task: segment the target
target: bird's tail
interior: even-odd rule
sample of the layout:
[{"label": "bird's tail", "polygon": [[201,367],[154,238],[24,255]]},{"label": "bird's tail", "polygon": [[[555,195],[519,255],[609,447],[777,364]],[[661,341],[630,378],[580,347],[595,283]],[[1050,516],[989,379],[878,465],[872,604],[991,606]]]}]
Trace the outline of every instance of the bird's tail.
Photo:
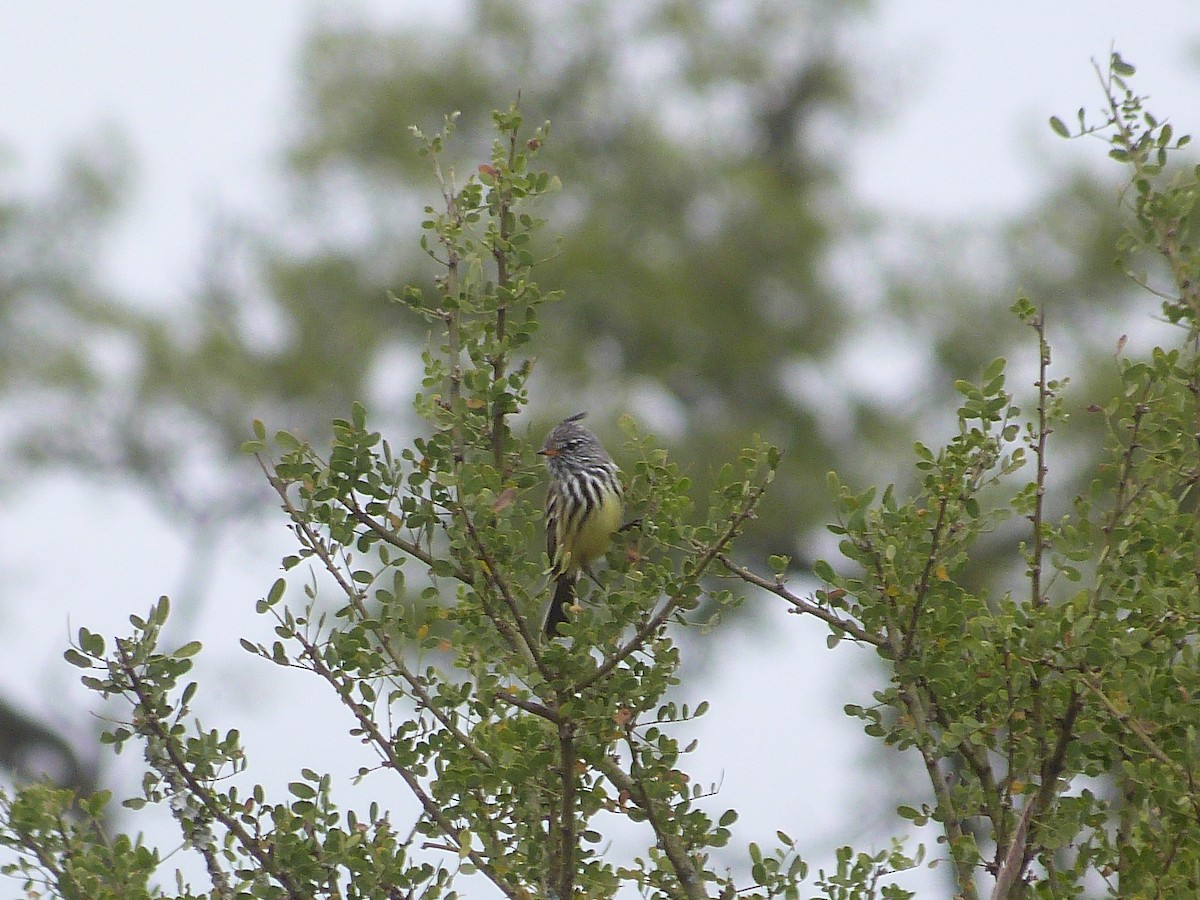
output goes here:
[{"label": "bird's tail", "polygon": [[547,612],[544,628],[546,636],[552,639],[559,633],[559,625],[566,621],[567,615],[566,610],[574,602],[576,577],[570,574],[562,574],[557,580],[554,595]]}]

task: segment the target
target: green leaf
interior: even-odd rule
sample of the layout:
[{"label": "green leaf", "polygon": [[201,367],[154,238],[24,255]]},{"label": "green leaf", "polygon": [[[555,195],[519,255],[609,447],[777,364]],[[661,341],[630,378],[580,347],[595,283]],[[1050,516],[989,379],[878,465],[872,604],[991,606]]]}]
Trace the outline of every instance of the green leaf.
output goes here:
[{"label": "green leaf", "polygon": [[284,430],[276,431],[274,438],[275,443],[286,451],[296,451],[301,449],[303,445],[301,441],[290,433]]},{"label": "green leaf", "polygon": [[1111,57],[1111,67],[1114,73],[1123,77],[1130,77],[1136,73],[1136,68],[1127,62],[1117,53],[1113,53]]},{"label": "green leaf", "polygon": [[815,577],[828,584],[832,584],[836,577],[835,573],[831,565],[826,560],[818,559],[812,565],[812,570]]},{"label": "green leaf", "polygon": [[1049,120],[1049,124],[1052,130],[1060,137],[1067,138],[1071,137],[1070,131],[1060,118],[1056,116],[1052,116]]},{"label": "green leaf", "polygon": [[292,795],[304,800],[310,800],[316,797],[316,790],[310,785],[304,782],[289,782],[288,789]]},{"label": "green leaf", "polygon": [[188,658],[196,655],[202,648],[202,643],[198,640],[193,640],[178,648],[173,655],[176,658]]},{"label": "green leaf", "polygon": [[988,364],[983,373],[982,380],[989,383],[1004,373],[1007,360],[1003,357],[998,357]]},{"label": "green leaf", "polygon": [[151,612],[151,622],[156,625],[160,626],[165,625],[169,617],[170,611],[170,602],[167,596],[163,594]]},{"label": "green leaf", "polygon": [[92,668],[93,662],[91,659],[73,648],[69,648],[64,653],[64,657],[67,662],[79,668]]}]

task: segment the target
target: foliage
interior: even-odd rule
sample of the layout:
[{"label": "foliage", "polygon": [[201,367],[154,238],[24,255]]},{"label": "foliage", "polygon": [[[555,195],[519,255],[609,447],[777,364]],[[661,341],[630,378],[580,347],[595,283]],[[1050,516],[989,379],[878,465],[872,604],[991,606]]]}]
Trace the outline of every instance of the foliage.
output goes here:
[{"label": "foliage", "polygon": [[[846,638],[874,646],[892,675],[870,705],[851,705],[846,712],[863,720],[868,734],[899,750],[916,750],[928,774],[933,802],[901,806],[897,813],[919,825],[934,822],[943,834],[961,897],[979,896],[982,871],[993,875],[991,897],[1070,896],[1102,889],[1119,896],[1192,896],[1200,889],[1195,872],[1200,853],[1200,799],[1195,784],[1197,716],[1195,647],[1200,618],[1200,546],[1195,491],[1200,468],[1200,370],[1193,214],[1199,169],[1169,174],[1168,155],[1188,143],[1147,111],[1127,83],[1133,68],[1114,53],[1103,82],[1110,103],[1103,124],[1089,128],[1081,111],[1079,133],[1104,136],[1114,158],[1133,170],[1129,205],[1135,223],[1123,246],[1129,253],[1157,253],[1167,284],[1154,289],[1181,338],[1177,348],[1156,349],[1149,360],[1118,358],[1119,392],[1113,400],[1090,408],[1108,430],[1108,458],[1067,514],[1054,518],[1047,505],[1052,433],[1069,424],[1063,398],[1067,380],[1049,378],[1050,353],[1041,312],[1025,299],[1013,309],[1037,334],[1040,351],[1037,409],[1024,421],[1006,389],[1002,359],[987,368],[981,386],[960,382],[959,434],[941,451],[916,445],[920,487],[912,497],[851,491],[836,480],[842,553],[857,565],[849,575],[820,564],[818,572],[829,587],[809,600],[744,569],[738,573],[830,623],[832,644]],[[1014,514],[1026,521],[1024,588],[994,596],[970,588],[961,576],[978,540]],[[1011,475],[1031,462],[1031,481],[1011,488]],[[1054,131],[1070,134],[1056,117]]]},{"label": "foliage", "polygon": [[[501,135],[488,162],[462,184],[440,162],[451,127],[424,142],[442,181],[442,206],[427,209],[425,250],[443,267],[433,296],[410,289],[399,302],[436,326],[440,339],[426,353],[426,380],[416,405],[432,432],[399,452],[368,426],[362,405],[336,424],[328,458],[286,431],[276,435],[274,460],[261,423],[251,444],[292,523],[301,550],[284,567],[312,560],[342,597],[332,611],[313,588],[300,608],[286,604],[287,581],[279,580],[258,606],[275,620],[279,640],[270,646],[244,641],[248,650],[272,662],[314,672],[334,689],[352,715],[352,733],[379,753],[379,769],[403,780],[423,810],[407,840],[381,810],[341,815],[333,805],[330,778],[305,769],[290,787],[291,800],[271,803],[258,786],[244,792],[226,781],[247,765],[235,730],[222,734],[186,724],[197,683],[185,681],[197,643],[166,652],[158,644],[170,608],[164,598],[110,653],[103,638],[84,629],[67,659],[91,671],[84,682],[103,695],[125,697],[133,712],[104,735],[118,750],[137,739],[148,763],[141,796],[127,805],[167,802],[190,848],[202,855],[216,896],[453,896],[454,873],[479,872],[507,896],[609,896],[623,882],[660,896],[708,896],[708,885],[732,883],[709,862],[708,850],[726,844],[734,814],[713,821],[701,801],[707,794],[680,770],[679,724],[703,713],[665,698],[677,680],[679,654],[666,626],[697,607],[710,573],[750,518],[779,457],[769,446],[752,449],[719,477],[707,522],[692,525],[687,480],[647,438],[636,436],[628,493],[641,518],[622,565],[603,577],[604,611],[570,625],[571,645],[542,642],[537,620],[544,580],[539,514],[530,491],[541,479],[528,443],[514,439],[508,421],[523,405],[531,365],[520,355],[536,329],[536,311],[547,301],[531,278],[530,235],[541,223],[526,209],[556,183],[529,164],[545,140],[544,132],[518,140],[521,115],[515,110],[495,118]],[[79,890],[70,873],[102,868],[86,846],[50,843],[14,818],[8,843],[27,853],[11,866],[32,890],[41,882],[68,896],[121,896],[128,866],[109,867],[114,879]],[[786,844],[776,852],[750,851],[757,896],[793,895],[804,865]],[[638,823],[653,836],[644,855],[618,863],[597,847],[612,816]],[[434,863],[411,847],[420,834],[446,853]],[[413,664],[423,654],[438,661],[422,669]],[[725,591],[713,599],[726,606],[735,600]],[[396,709],[412,714],[395,725]]]},{"label": "foliage", "polygon": [[[558,122],[561,135],[546,148],[568,187],[546,201],[562,240],[539,249],[543,282],[565,288],[574,301],[544,310],[555,337],[537,348],[543,397],[581,397],[570,409],[542,401],[529,409],[533,430],[579,407],[604,416],[620,409],[653,428],[704,487],[755,428],[787,449],[783,471],[743,544],[785,552],[820,521],[822,477],[849,438],[821,431],[815,398],[796,396],[786,375],[813,357],[825,368],[838,359],[852,316],[827,275],[827,256],[837,232],[855,222],[836,180],[843,155],[822,126],[848,122],[859,101],[840,37],[865,3],[796,4],[779,0],[625,3],[619,15],[612,0],[549,4],[515,0],[470,0],[451,24],[361,25],[343,13],[318,21],[303,49],[281,185],[289,200],[265,228],[227,217],[215,222],[194,277],[181,279],[179,297],[128,298],[108,288],[92,262],[129,192],[129,168],[107,144],[70,160],[54,194],[0,206],[0,399],[7,423],[0,447],[9,484],[28,484],[41,466],[123,482],[145,492],[186,549],[170,629],[189,637],[209,595],[213,561],[233,521],[268,510],[264,483],[238,454],[247,421],[256,416],[320,444],[331,419],[364,400],[377,427],[397,436],[419,433],[405,399],[430,324],[378,299],[406,282],[432,291],[432,269],[414,239],[427,173],[406,132],[407,124],[437,122],[445,109],[462,109],[457,142],[471,158],[485,158],[491,138],[489,111],[523,86],[523,107]],[[46,768],[68,778],[83,769],[54,729],[0,703],[0,768],[21,772],[23,760],[64,760]],[[657,73],[638,72],[629,59],[669,54],[673,63]],[[855,403],[852,430],[869,437],[876,420]]]},{"label": "foliage", "polygon": [[[853,491],[833,476],[845,569],[816,564],[826,586],[808,598],[789,588],[787,558],[770,558],[771,576],[743,563],[735,549],[779,467],[779,451],[759,441],[719,470],[701,504],[674,459],[627,421],[626,488],[636,525],[624,531],[562,642],[543,642],[536,623],[545,587],[535,457],[509,424],[527,403],[533,341],[550,295],[535,286],[537,203],[558,184],[534,164],[548,137],[545,127],[526,139],[517,107],[494,117],[500,140],[465,182],[443,160],[453,122],[422,143],[440,178],[441,204],[426,209],[424,249],[439,268],[432,290],[410,289],[397,302],[432,328],[417,406],[428,432],[399,450],[369,426],[363,405],[335,423],[329,452],[256,422],[250,444],[291,523],[299,549],[283,566],[313,568],[302,602],[284,602],[294,585],[280,578],[258,604],[279,640],[242,643],[255,657],[316,674],[350,713],[350,735],[371,747],[380,761],[359,778],[399,778],[421,807],[407,837],[382,809],[339,811],[330,775],[302,769],[284,801],[232,782],[248,766],[236,731],[207,730],[189,719],[197,684],[186,680],[199,643],[162,650],[166,598],[113,645],[84,628],[67,656],[97,693],[124,698],[131,712],[104,734],[117,751],[136,742],[146,759],[143,793],[127,806],[166,802],[218,897],[455,897],[460,876],[477,874],[506,897],[613,896],[626,885],[649,897],[799,897],[809,872],[794,841],[781,831],[776,849],[751,844],[733,871],[716,864],[738,814],[708,812],[709,791],[685,774],[686,723],[706,710],[672,700],[680,659],[675,627],[739,602],[723,576],[772,594],[830,626],[830,647],[849,641],[874,647],[889,676],[869,703],[847,708],[884,745],[920,756],[931,792],[897,808],[898,822],[936,825],[960,897],[1056,897],[1105,890],[1112,896],[1191,896],[1199,891],[1200,797],[1194,787],[1200,549],[1194,491],[1200,476],[1200,318],[1192,221],[1198,172],[1168,173],[1169,156],[1187,142],[1149,113],[1127,84],[1133,69],[1114,53],[1104,83],[1110,103],[1104,124],[1079,130],[1108,140],[1114,158],[1130,166],[1133,227],[1124,249],[1161,257],[1163,310],[1183,339],[1143,360],[1118,358],[1119,393],[1092,410],[1109,432],[1109,459],[1065,515],[1049,509],[1053,433],[1070,425],[1066,379],[1052,377],[1044,316],[1024,298],[1013,309],[1037,338],[1037,405],[1026,418],[1008,393],[1003,359],[986,366],[979,384],[959,381],[958,433],[941,449],[916,445],[917,490]],[[167,895],[154,877],[165,861],[139,841],[98,833],[105,795],[75,803],[69,792],[33,785],[0,802],[0,842],[18,855],[6,868],[30,891],[89,898]],[[891,876],[923,862],[897,844],[882,852],[838,851],[835,870],[818,872],[811,886],[825,898],[911,897]],[[962,577],[981,540],[1023,520],[1021,583],[993,597]],[[645,834],[645,851],[621,860],[607,847],[618,822]],[[177,878],[177,897],[197,896]]]}]

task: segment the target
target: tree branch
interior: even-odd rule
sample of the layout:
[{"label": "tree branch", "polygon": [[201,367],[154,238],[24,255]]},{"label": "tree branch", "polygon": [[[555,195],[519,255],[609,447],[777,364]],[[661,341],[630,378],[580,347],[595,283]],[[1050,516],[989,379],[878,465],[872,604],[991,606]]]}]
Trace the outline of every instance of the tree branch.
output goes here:
[{"label": "tree branch", "polygon": [[[690,900],[707,900],[702,878],[683,841],[678,834],[668,828],[666,824],[670,817],[670,811],[660,803],[651,799],[640,782],[626,773],[612,757],[606,755],[596,764],[597,768],[613,785],[621,795],[626,796],[644,813],[684,892],[684,896]],[[636,749],[630,740],[630,750],[636,760]]]},{"label": "tree branch", "polygon": [[1026,804],[997,874],[997,880],[990,900],[1008,900],[1011,891],[1021,878],[1033,857],[1036,848],[1030,838],[1034,817],[1046,810],[1058,792],[1058,781],[1064,768],[1066,753],[1072,739],[1075,722],[1083,706],[1082,699],[1076,688],[1072,688],[1065,713],[1059,724],[1057,740],[1052,755],[1043,761],[1039,790]]},{"label": "tree branch", "polygon": [[782,598],[792,605],[795,613],[815,616],[852,639],[878,647],[885,645],[885,639],[864,629],[852,620],[844,619],[820,606],[789,591],[779,579],[771,580],[757,574],[747,568],[737,565],[725,552],[719,552],[716,557],[730,573],[747,582]]},{"label": "tree branch", "polygon": [[559,776],[561,785],[560,806],[556,839],[559,848],[555,856],[558,867],[558,878],[555,884],[560,900],[568,900],[573,897],[576,872],[576,787],[578,776],[575,767],[575,723],[568,720],[562,720],[558,723],[559,755]]},{"label": "tree branch", "polygon": [[[583,691],[608,675],[627,657],[641,648],[649,637],[662,627],[683,601],[681,596],[669,597],[659,611],[637,630],[632,638],[618,649],[588,677],[580,681],[575,687],[575,691]],[[699,555],[691,577],[698,582],[712,563],[738,533],[743,524],[753,515],[753,511],[765,490],[764,486],[758,485],[751,490],[742,509],[732,516],[726,529],[718,539]]]},{"label": "tree branch", "polygon": [[343,703],[353,714],[363,732],[388,766],[400,776],[422,807],[425,813],[438,827],[441,832],[453,845],[457,853],[464,855],[508,897],[514,900],[522,896],[520,888],[512,884],[498,871],[496,864],[504,859],[505,854],[499,846],[489,846],[486,853],[481,853],[460,842],[459,831],[445,814],[443,806],[431,797],[415,775],[399,760],[388,737],[382,733],[374,720],[354,698],[352,692],[352,679],[330,669],[312,644],[298,634],[295,638],[301,643],[314,671],[334,687]]},{"label": "tree branch", "polygon": [[[397,647],[392,637],[384,631],[380,624],[366,626],[414,697],[485,766],[492,766],[490,758],[438,707],[420,679],[406,664],[403,651]],[[292,520],[303,545],[312,550],[338,585],[359,617],[360,622],[374,622],[368,614],[361,591],[348,579],[333,558],[320,537],[287,496],[286,487],[268,472],[267,478],[282,499],[284,509]],[[296,638],[304,644],[304,639],[297,633]]]},{"label": "tree branch", "polygon": [[[140,726],[153,734],[153,740],[160,746],[171,769],[183,782],[188,792],[200,802],[212,820],[220,823],[267,874],[279,883],[287,892],[289,897],[301,900],[306,896],[287,869],[281,869],[270,852],[218,803],[209,787],[201,782],[181,754],[177,741],[155,711],[151,696],[131,660],[123,641],[118,643],[116,654],[122,671],[128,681],[140,711]],[[206,866],[214,880],[214,888],[226,896],[232,896],[233,892],[218,864],[206,855]],[[194,835],[186,832],[186,823],[180,822],[185,825],[185,836],[195,845]],[[178,790],[180,785],[170,778],[169,783],[173,790]]]}]

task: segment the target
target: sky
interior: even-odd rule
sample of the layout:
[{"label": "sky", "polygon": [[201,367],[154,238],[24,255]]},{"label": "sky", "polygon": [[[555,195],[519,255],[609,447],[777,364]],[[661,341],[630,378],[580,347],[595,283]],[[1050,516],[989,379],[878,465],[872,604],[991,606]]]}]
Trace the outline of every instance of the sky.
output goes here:
[{"label": "sky", "polygon": [[[171,3],[44,0],[0,5],[0,181],[24,188],[48,183],[63,152],[102,133],[119,133],[132,152],[136,174],[133,201],[105,256],[105,272],[118,289],[146,304],[182,302],[196,279],[208,222],[225,212],[266,222],[282,208],[278,156],[296,102],[294,68],[298,47],[314,14],[330,15],[331,7],[316,3],[251,0]],[[1103,60],[1113,45],[1140,68],[1139,85],[1157,108],[1174,112],[1178,130],[1200,130],[1200,14],[1193,1],[1017,0],[993,4],[913,0],[878,4],[849,45],[874,83],[868,97],[878,111],[848,160],[853,188],[863,201],[896,214],[969,222],[1020,209],[1040,195],[1065,167],[1103,164],[1103,148],[1095,142],[1057,140],[1045,125],[1049,116],[1100,105],[1091,59]],[[778,826],[827,846],[879,837],[851,815],[865,787],[855,773],[872,746],[840,708],[863,694],[866,677],[856,660],[825,652],[822,629],[802,627],[774,606],[760,626],[722,638],[710,715],[700,722],[696,780],[722,783],[721,804],[742,808],[743,837],[768,839]],[[76,725],[84,695],[60,655],[70,631],[82,625],[107,634],[122,633],[127,615],[180,588],[187,547],[157,512],[119,487],[58,478],[4,498],[0,634],[22,636],[0,681],[30,709]],[[195,628],[207,647],[199,670],[212,678],[200,706],[223,727],[242,726],[251,748],[273,746],[268,783],[284,783],[300,765],[347,767],[342,711],[283,672],[253,660],[236,647],[239,634],[269,641],[269,626],[252,613],[288,546],[281,522],[243,530],[224,541]],[[416,15],[412,6],[376,2],[356,5],[365,16]],[[735,745],[734,736],[760,730],[765,721],[778,731],[774,740]],[[773,775],[791,765],[797,769],[796,792],[779,791]],[[314,721],[328,722],[327,741],[308,731]]]},{"label": "sky", "polygon": [[[1072,123],[1080,105],[1095,112],[1104,100],[1091,61],[1104,65],[1112,48],[1138,67],[1137,89],[1150,97],[1150,107],[1168,111],[1177,119],[1191,114],[1200,98],[1200,10],[1190,0],[1152,0],[1139,4],[1099,0],[1012,0],[1002,3],[957,3],[947,0],[882,3],[865,24],[859,54],[868,71],[881,71],[883,126],[867,128],[862,147],[853,160],[852,179],[861,196],[887,209],[934,214],[952,221],[982,219],[993,212],[1015,212],[1047,190],[1062,165],[1106,165],[1101,145],[1091,140],[1065,142],[1052,134],[1046,124],[1052,114]],[[1180,120],[1180,129],[1196,131],[1197,123]]]}]

